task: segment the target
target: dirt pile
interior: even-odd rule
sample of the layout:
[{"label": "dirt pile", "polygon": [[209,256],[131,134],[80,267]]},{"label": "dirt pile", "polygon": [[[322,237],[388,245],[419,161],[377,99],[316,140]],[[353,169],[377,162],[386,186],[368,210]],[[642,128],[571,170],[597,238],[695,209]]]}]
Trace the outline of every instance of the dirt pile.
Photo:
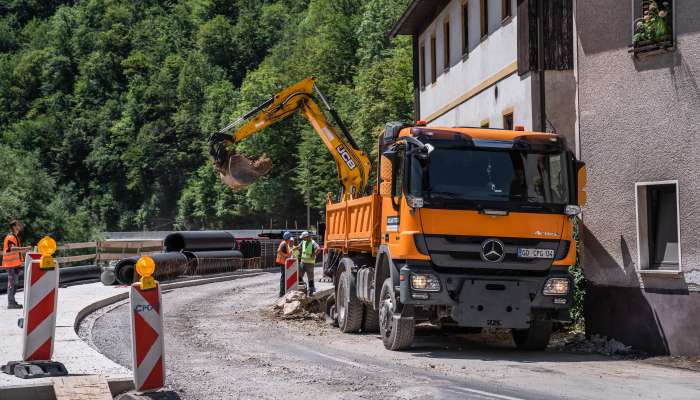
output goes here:
[{"label": "dirt pile", "polygon": [[324,307],[325,302],[332,290],[328,290],[320,292],[312,296],[308,296],[305,290],[295,290],[288,293],[284,296],[278,299],[272,307],[273,314],[284,319],[315,319],[322,320]]}]

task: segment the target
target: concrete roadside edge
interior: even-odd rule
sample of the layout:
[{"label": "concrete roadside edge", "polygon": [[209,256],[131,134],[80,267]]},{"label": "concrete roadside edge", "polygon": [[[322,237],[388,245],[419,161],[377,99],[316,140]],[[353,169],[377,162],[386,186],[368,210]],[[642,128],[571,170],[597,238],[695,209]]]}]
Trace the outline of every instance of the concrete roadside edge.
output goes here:
[{"label": "concrete roadside edge", "polygon": [[[55,396],[52,382],[31,383],[24,385],[18,385],[8,386],[0,388],[0,397],[4,400],[21,400],[25,399],[40,400],[54,400]],[[278,268],[268,268],[225,274],[207,278],[199,277],[187,280],[162,284],[162,289],[167,290],[189,287],[234,280],[256,276],[266,273],[278,271]],[[75,332],[78,332],[81,322],[90,314],[102,308],[126,299],[128,299],[129,293],[120,293],[90,304],[83,308],[77,313],[73,326]],[[107,380],[112,396],[116,396],[134,389],[134,385],[132,379],[115,378]]]},{"label": "concrete roadside edge", "polygon": [[[4,400],[25,400],[29,399],[36,400],[56,400],[53,383],[44,381],[39,383],[29,383],[25,385],[16,385],[4,387],[0,390],[0,397]],[[107,379],[107,381],[112,397],[133,390],[134,386],[132,379],[117,378]]]}]

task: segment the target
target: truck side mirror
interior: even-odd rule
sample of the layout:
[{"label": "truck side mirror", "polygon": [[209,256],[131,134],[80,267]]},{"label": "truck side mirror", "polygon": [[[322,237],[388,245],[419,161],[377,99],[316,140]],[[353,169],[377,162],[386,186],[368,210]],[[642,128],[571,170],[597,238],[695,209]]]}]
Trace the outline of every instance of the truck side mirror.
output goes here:
[{"label": "truck side mirror", "polygon": [[398,158],[398,152],[393,146],[388,149],[382,153],[383,157],[387,159],[388,159],[392,166],[397,160]]},{"label": "truck side mirror", "polygon": [[[399,175],[402,162],[401,163],[402,152],[401,148],[395,145],[391,147],[383,153],[383,156],[391,162],[391,180],[387,182],[390,186],[389,190],[384,190],[389,192],[389,197],[391,197],[393,209],[400,210],[400,197],[397,202],[397,198],[403,194],[397,191],[397,185],[400,191],[402,182],[398,175]],[[380,191],[381,193],[381,186]]]},{"label": "truck side mirror", "polygon": [[577,201],[579,206],[581,207],[585,206],[587,199],[587,194],[585,190],[587,182],[587,178],[586,167],[585,162],[578,161],[576,162],[577,172]]}]

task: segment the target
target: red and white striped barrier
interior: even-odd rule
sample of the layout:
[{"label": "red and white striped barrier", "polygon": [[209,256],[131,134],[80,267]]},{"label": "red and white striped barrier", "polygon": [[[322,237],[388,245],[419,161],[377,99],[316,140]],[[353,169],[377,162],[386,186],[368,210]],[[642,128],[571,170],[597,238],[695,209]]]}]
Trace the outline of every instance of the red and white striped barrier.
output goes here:
[{"label": "red and white striped barrier", "polygon": [[24,299],[23,348],[23,361],[46,361],[51,359],[53,353],[56,322],[56,315],[58,291],[59,271],[57,266],[46,268],[40,268],[41,253],[27,253],[25,259]]},{"label": "red and white striped barrier", "polygon": [[140,392],[155,390],[163,387],[165,381],[163,326],[161,302],[161,293],[160,286],[155,281],[155,287],[143,290],[140,282],[132,285],[130,290],[132,343],[132,353],[135,389]]},{"label": "red and white striped barrier", "polygon": [[285,293],[288,293],[293,290],[297,290],[299,285],[298,280],[299,275],[298,270],[298,260],[295,258],[288,258],[285,262]]}]

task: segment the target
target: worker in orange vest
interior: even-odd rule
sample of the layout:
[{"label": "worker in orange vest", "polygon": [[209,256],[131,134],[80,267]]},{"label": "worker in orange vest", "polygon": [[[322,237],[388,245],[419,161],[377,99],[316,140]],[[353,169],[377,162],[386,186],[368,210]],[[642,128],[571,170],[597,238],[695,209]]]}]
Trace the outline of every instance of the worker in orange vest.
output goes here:
[{"label": "worker in orange vest", "polygon": [[22,305],[18,304],[15,299],[16,288],[19,283],[19,277],[23,263],[23,259],[22,254],[29,250],[31,247],[21,247],[19,235],[23,228],[22,222],[15,220],[10,223],[10,233],[4,238],[3,247],[3,252],[2,267],[7,270],[8,282],[7,294],[8,296],[8,309],[21,309]]},{"label": "worker in orange vest", "polygon": [[286,259],[292,257],[294,247],[293,246],[292,236],[290,232],[284,232],[283,236],[283,240],[278,247],[277,251],[276,262],[280,267],[281,274],[280,281],[279,297],[284,296],[286,290],[285,283],[285,265]]}]

